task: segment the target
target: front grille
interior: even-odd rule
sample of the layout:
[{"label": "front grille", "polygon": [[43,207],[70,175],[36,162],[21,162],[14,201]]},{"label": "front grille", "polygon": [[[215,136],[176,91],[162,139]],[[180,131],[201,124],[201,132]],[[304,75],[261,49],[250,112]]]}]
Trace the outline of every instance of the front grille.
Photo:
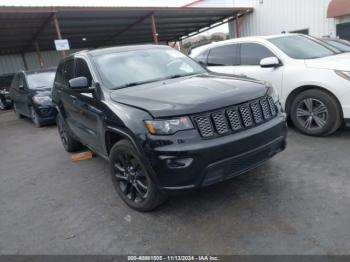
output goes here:
[{"label": "front grille", "polygon": [[261,124],[271,119],[277,115],[277,109],[272,98],[267,96],[246,103],[203,114],[192,117],[202,137],[209,138],[223,135],[253,127]]}]

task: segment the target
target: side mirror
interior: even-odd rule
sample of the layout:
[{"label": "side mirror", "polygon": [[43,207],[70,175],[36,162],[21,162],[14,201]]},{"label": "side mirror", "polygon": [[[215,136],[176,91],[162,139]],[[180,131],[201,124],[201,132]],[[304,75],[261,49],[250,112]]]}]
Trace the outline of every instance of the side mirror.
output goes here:
[{"label": "side mirror", "polygon": [[69,80],[69,85],[72,91],[74,91],[82,93],[92,93],[94,89],[93,88],[89,88],[88,83],[88,82],[87,78],[82,76],[83,77],[77,77]]},{"label": "side mirror", "polygon": [[78,78],[74,78],[69,80],[69,84],[71,89],[79,89],[88,88],[88,81],[86,77],[76,77]]},{"label": "side mirror", "polygon": [[276,57],[269,57],[262,59],[260,62],[260,66],[263,68],[268,68],[277,67],[281,65],[279,59]]},{"label": "side mirror", "polygon": [[21,90],[24,90],[24,85],[23,84],[19,84],[18,88]]}]

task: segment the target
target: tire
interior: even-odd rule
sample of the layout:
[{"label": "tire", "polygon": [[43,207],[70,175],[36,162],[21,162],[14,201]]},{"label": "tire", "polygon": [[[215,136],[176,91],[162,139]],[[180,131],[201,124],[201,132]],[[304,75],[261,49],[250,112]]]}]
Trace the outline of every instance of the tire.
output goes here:
[{"label": "tire", "polygon": [[139,211],[150,211],[156,208],[166,200],[167,196],[162,192],[158,188],[152,179],[141,160],[139,155],[129,140],[121,140],[112,147],[110,155],[110,170],[112,181],[117,192],[124,202],[130,207]]},{"label": "tire", "polygon": [[5,103],[3,101],[1,97],[0,98],[0,110],[4,110],[8,108],[7,107]]},{"label": "tire", "polygon": [[31,119],[34,124],[37,128],[39,128],[43,126],[39,116],[33,107],[30,107],[31,115]]},{"label": "tire", "polygon": [[83,147],[81,143],[73,138],[67,129],[67,128],[63,120],[59,114],[58,114],[56,119],[59,135],[61,139],[62,144],[67,152],[74,152],[82,149]]},{"label": "tire", "polygon": [[18,119],[20,119],[24,117],[18,112],[16,103],[14,101],[13,105],[13,109],[15,114]]},{"label": "tire", "polygon": [[326,136],[330,135],[340,128],[342,121],[342,112],[337,100],[330,94],[324,91],[314,89],[308,90],[301,93],[296,96],[292,103],[291,108],[290,116],[293,123],[296,128],[301,132],[308,135],[315,136]]}]

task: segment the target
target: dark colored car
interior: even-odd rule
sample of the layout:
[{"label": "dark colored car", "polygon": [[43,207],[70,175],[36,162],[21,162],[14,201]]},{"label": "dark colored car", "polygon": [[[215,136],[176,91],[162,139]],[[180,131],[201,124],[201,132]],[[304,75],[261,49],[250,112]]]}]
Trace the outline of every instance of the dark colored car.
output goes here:
[{"label": "dark colored car", "polygon": [[12,107],[12,101],[10,96],[9,91],[14,74],[6,74],[0,76],[0,110],[4,110],[8,109]]},{"label": "dark colored car", "polygon": [[151,210],[164,201],[168,193],[183,190],[189,190],[206,186],[231,178],[258,166],[286,147],[286,117],[281,108],[273,89],[259,82],[212,74],[188,57],[170,47],[162,46],[142,45],[135,46],[110,48],[77,53],[63,60],[57,70],[53,91],[53,100],[58,109],[57,123],[60,136],[65,149],[70,152],[80,149],[81,143],[109,161],[111,176],[115,187],[121,198],[132,208],[144,211]]},{"label": "dark colored car", "polygon": [[18,118],[25,117],[31,118],[36,127],[40,127],[46,124],[54,123],[56,119],[57,111],[55,107],[52,103],[51,93],[56,71],[55,67],[50,69],[30,71],[23,71],[16,74],[13,79],[10,90],[10,94],[13,101],[14,111]]},{"label": "dark colored car", "polygon": [[325,42],[333,47],[334,47],[343,52],[350,52],[350,42],[346,40],[337,38],[333,38],[325,37],[324,38],[320,38],[320,40]]}]

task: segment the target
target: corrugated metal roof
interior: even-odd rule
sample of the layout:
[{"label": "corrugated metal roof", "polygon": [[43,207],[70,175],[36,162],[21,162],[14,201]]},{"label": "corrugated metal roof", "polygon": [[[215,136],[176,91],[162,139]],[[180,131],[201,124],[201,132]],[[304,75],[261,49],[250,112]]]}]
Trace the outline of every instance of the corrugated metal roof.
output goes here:
[{"label": "corrugated metal roof", "polygon": [[[41,50],[54,50],[54,40],[57,39],[56,33],[50,16],[54,13],[57,15],[61,29],[62,37],[69,40],[71,48],[93,48],[93,47],[152,42],[152,35],[151,20],[147,16],[154,13],[156,20],[157,31],[159,41],[175,41],[194,32],[220,22],[226,19],[233,19],[237,14],[251,11],[251,8],[195,8],[145,7],[61,7],[10,7],[0,7],[0,54],[13,53],[20,53],[24,51],[34,51],[33,37],[38,33],[37,40]],[[138,21],[137,25],[130,27]],[[43,27],[42,31],[38,30]],[[82,40],[85,37],[86,41]]]}]

